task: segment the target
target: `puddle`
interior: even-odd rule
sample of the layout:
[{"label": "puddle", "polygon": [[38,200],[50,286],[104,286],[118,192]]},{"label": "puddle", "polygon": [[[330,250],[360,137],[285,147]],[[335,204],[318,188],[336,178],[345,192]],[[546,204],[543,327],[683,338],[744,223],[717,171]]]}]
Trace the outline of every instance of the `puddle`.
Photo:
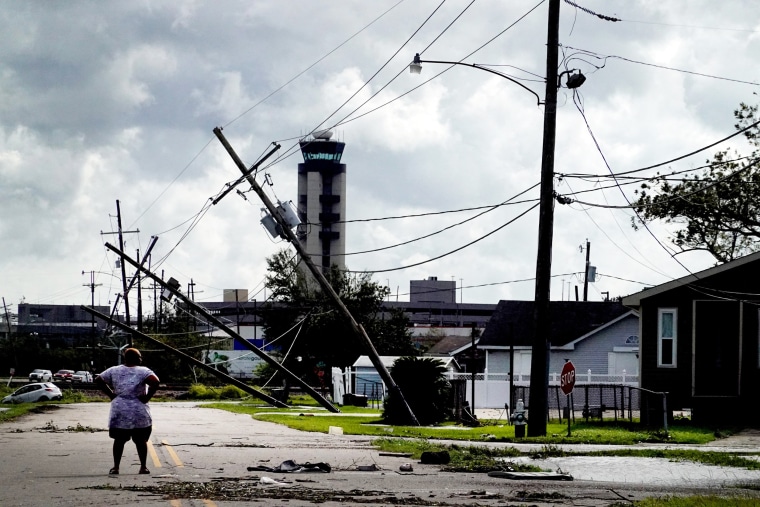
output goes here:
[{"label": "puddle", "polygon": [[661,458],[594,457],[586,456],[577,457],[561,457],[538,460],[527,458],[510,459],[511,461],[529,463],[546,470],[567,472],[576,480],[607,482],[642,483],[652,485],[675,486],[693,485],[698,486],[717,485],[760,480],[760,471],[699,464],[691,462],[679,462]]}]

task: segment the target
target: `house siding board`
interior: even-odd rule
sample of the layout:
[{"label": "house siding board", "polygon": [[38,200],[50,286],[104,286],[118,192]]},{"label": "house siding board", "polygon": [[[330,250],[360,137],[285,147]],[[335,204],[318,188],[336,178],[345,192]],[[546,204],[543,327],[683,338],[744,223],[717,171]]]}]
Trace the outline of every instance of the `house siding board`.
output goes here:
[{"label": "house siding board", "polygon": [[510,370],[510,356],[509,351],[493,351],[487,354],[487,368],[490,373],[508,373]]},{"label": "house siding board", "polygon": [[616,347],[632,347],[625,343],[629,336],[638,334],[638,320],[633,314],[626,318],[582,340],[575,345],[574,350],[553,350],[550,355],[550,373],[560,373],[566,358],[573,362],[576,370],[576,377],[580,380],[590,369],[593,374],[608,374],[609,354]]},{"label": "house siding board", "polygon": [[[635,348],[639,346],[626,343],[628,337],[634,335],[638,336],[639,329],[638,317],[632,313],[624,318],[579,340],[566,348],[553,347],[550,352],[549,375],[559,374],[567,358],[574,363],[579,382],[583,380],[583,376],[587,374],[589,369],[595,375],[607,375],[609,366],[609,354],[616,347]],[[492,347],[487,352],[487,366],[489,374],[509,373],[510,368],[509,347]],[[520,354],[530,352],[529,348],[525,346],[515,348],[515,375],[529,374],[529,371],[520,371],[521,367]],[[637,372],[629,372],[633,375]]]},{"label": "house siding board", "polygon": [[[487,366],[489,374],[504,374],[510,372],[510,354],[509,350],[497,349],[499,350],[491,350],[487,352]],[[529,375],[529,369],[526,370],[522,367],[528,362],[520,359],[522,354],[530,354],[530,351],[526,351],[524,348],[514,351],[515,368],[514,375]]]},{"label": "house siding board", "polygon": [[[607,332],[602,332],[600,336],[596,337],[592,340],[582,342],[568,355],[568,359],[573,362],[576,369],[576,377],[588,373],[589,369],[594,374],[606,374],[608,369],[608,353],[612,348],[611,342],[615,341],[615,336]],[[561,372],[564,362],[564,351],[559,351],[556,353],[552,353],[550,359],[550,372],[555,373]]]},{"label": "house siding board", "polygon": [[647,373],[640,376],[640,384],[642,388],[657,392],[668,392],[668,403],[671,409],[691,408],[691,388],[690,375],[681,374],[686,369],[691,372],[691,341],[690,332],[691,326],[689,321],[691,312],[678,307],[677,324],[678,333],[676,347],[676,368],[657,366],[657,357],[658,351],[656,338],[658,330],[658,309],[664,307],[659,304],[643,305],[640,315],[643,336],[654,337],[646,341],[642,341],[640,345],[641,371]]},{"label": "house siding board", "polygon": [[742,355],[742,373],[740,387],[740,394],[742,397],[749,396],[756,396],[758,385],[760,385],[760,323],[758,319],[760,316],[760,306],[753,303],[744,303],[742,324],[743,332]]},{"label": "house siding board", "polygon": [[[670,409],[693,408],[693,422],[699,424],[717,424],[729,420],[733,424],[754,423],[747,408],[756,402],[756,387],[760,379],[758,364],[758,297],[757,282],[760,277],[760,254],[753,255],[647,290],[624,299],[626,304],[639,309],[641,320],[641,387],[660,392],[668,392],[668,403]],[[740,325],[726,326],[727,330],[733,327],[734,338],[739,332],[741,338],[740,379],[728,379],[739,382],[738,396],[699,396],[694,393],[695,374],[702,375],[718,374],[695,371],[694,363],[705,364],[705,358],[695,358],[694,354],[713,354],[710,341],[719,339],[720,325],[710,332],[717,338],[705,338],[695,350],[695,322],[711,322],[704,319],[721,319],[724,305],[697,305],[710,313],[694,318],[695,301],[743,301]],[[677,368],[657,368],[657,312],[659,308],[677,308],[678,314]],[[696,384],[703,385],[711,380],[699,378]],[[734,310],[732,319],[737,318]]]}]

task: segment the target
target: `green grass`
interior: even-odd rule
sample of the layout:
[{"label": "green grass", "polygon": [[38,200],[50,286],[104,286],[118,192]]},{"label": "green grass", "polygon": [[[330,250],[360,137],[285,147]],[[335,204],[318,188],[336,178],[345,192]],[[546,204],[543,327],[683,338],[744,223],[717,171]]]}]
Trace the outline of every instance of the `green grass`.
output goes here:
[{"label": "green grass", "polygon": [[488,442],[514,442],[552,444],[596,444],[633,445],[644,442],[655,442],[681,444],[703,444],[715,440],[714,431],[704,428],[696,428],[689,426],[673,426],[667,436],[659,432],[608,424],[578,422],[573,426],[571,436],[567,438],[567,426],[563,423],[551,423],[547,425],[547,436],[515,439],[515,427],[494,421],[482,421],[483,425],[475,427],[462,426],[451,423],[435,427],[395,426],[384,425],[378,410],[347,406],[341,408],[341,412],[352,416],[333,415],[323,409],[308,406],[284,409],[276,409],[252,403],[233,404],[222,403],[205,405],[209,407],[249,414],[258,419],[285,425],[298,430],[327,433],[330,426],[341,426],[345,434],[407,437]]},{"label": "green grass", "polygon": [[442,467],[442,470],[460,472],[474,472],[485,473],[496,470],[529,471],[541,471],[540,467],[523,463],[515,463],[507,460],[507,458],[515,458],[523,455],[520,451],[512,447],[497,449],[488,448],[481,446],[470,446],[446,445],[423,439],[408,439],[381,437],[372,442],[380,451],[407,454],[413,459],[420,459],[423,452],[447,451],[451,459],[450,463]]},{"label": "green grass", "polygon": [[8,408],[8,410],[0,411],[0,423],[9,421],[13,420],[30,412],[35,409],[37,404],[4,404],[2,408]]},{"label": "green grass", "polygon": [[706,496],[690,496],[688,497],[653,497],[631,503],[633,504],[626,503],[626,505],[632,505],[635,507],[755,507],[758,503],[758,498],[728,497]]},{"label": "green grass", "polygon": [[436,441],[447,440],[474,442],[543,443],[539,450],[524,454],[537,459],[556,456],[621,456],[662,458],[677,461],[689,461],[711,465],[737,467],[760,471],[760,462],[745,457],[760,452],[743,454],[683,449],[658,449],[644,448],[574,452],[561,450],[560,444],[633,445],[645,442],[661,442],[675,444],[704,444],[715,440],[717,432],[704,428],[697,428],[687,425],[671,427],[668,435],[659,432],[608,424],[578,422],[572,427],[571,437],[567,437],[567,426],[563,423],[550,423],[547,427],[547,436],[536,438],[515,438],[514,426],[499,424],[486,424],[476,427],[468,427],[449,424],[436,427],[390,426],[383,423],[378,411],[366,408],[344,407],[340,410],[346,415],[332,414],[323,409],[306,406],[277,409],[252,403],[212,403],[204,406],[250,415],[256,419],[284,425],[302,431],[328,433],[331,426],[341,427],[344,434],[376,436],[374,444],[384,451],[409,453],[417,457],[423,450],[439,450],[445,447],[452,455],[452,468],[459,470],[477,470],[492,469],[503,461],[497,458],[522,454],[513,448],[494,449],[483,446],[444,446]]},{"label": "green grass", "polygon": [[[62,389],[63,398],[59,401],[51,401],[30,403],[12,404],[3,404],[2,407],[9,410],[0,411],[0,423],[10,421],[29,413],[44,411],[46,406],[62,404],[91,402],[104,401],[108,399],[89,396],[81,391],[75,391],[71,389]],[[0,399],[15,391],[15,389],[11,389],[4,386],[0,389]]]}]

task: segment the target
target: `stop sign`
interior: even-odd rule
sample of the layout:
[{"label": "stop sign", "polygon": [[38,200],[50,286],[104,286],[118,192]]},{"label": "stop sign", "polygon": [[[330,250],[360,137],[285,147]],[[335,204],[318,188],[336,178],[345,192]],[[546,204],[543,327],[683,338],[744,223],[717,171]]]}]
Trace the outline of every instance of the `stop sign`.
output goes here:
[{"label": "stop sign", "polygon": [[567,361],[563,366],[560,378],[560,385],[562,392],[566,395],[570,395],[573,390],[575,382],[575,368],[571,361]]}]

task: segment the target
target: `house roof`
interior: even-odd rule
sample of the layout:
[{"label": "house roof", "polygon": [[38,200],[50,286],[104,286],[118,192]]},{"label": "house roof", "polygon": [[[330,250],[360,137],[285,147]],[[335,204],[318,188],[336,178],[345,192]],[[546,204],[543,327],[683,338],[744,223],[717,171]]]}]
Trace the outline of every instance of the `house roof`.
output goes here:
[{"label": "house roof", "polygon": [[639,309],[642,300],[651,297],[664,293],[668,291],[694,283],[703,282],[708,278],[754,262],[760,261],[760,252],[756,252],[723,264],[694,273],[690,274],[680,278],[636,293],[623,298],[622,304],[630,308]]},{"label": "house roof", "polygon": [[[615,325],[619,322],[629,317],[639,319],[639,313],[633,310],[630,310],[625,313],[604,324],[573,340],[563,345],[556,347],[568,350],[573,350],[578,343],[605,329]],[[554,343],[552,346],[555,347]]]},{"label": "house roof", "polygon": [[[369,356],[363,355],[356,360],[352,366],[355,368],[359,367],[370,368],[374,368]],[[400,356],[379,356],[381,362],[386,368],[390,368]],[[453,357],[443,357],[440,356],[432,358],[439,360],[447,369],[452,366],[457,366],[457,364]],[[421,357],[428,357],[430,356],[424,355]]]},{"label": "house roof", "polygon": [[466,347],[471,346],[472,342],[472,338],[467,336],[445,336],[424,353],[427,355],[451,355]]},{"label": "house roof", "polygon": [[[630,312],[630,310],[618,302],[596,302],[552,301],[549,305],[551,342],[552,346],[562,346],[587,335],[593,331]],[[479,344],[481,348],[513,346],[531,346],[534,323],[534,301],[501,300],[498,304],[481,337]]]}]

